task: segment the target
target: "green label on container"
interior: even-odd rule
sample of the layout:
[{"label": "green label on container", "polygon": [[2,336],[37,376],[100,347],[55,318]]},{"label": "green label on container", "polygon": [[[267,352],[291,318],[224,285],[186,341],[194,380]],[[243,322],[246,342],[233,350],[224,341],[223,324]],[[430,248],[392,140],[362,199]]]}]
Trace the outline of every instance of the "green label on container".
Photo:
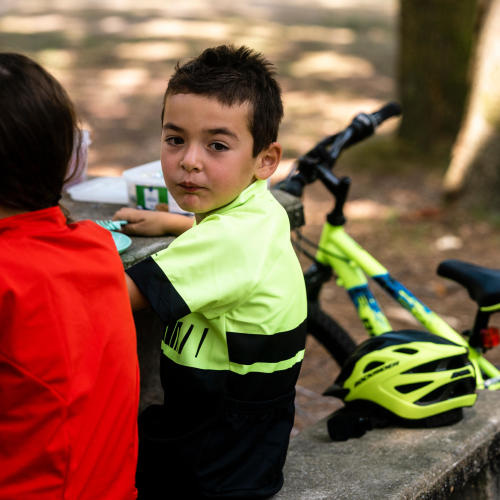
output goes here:
[{"label": "green label on container", "polygon": [[150,210],[155,210],[157,203],[168,203],[168,198],[167,191],[166,187],[146,186],[141,186],[137,185],[136,189],[137,207]]}]

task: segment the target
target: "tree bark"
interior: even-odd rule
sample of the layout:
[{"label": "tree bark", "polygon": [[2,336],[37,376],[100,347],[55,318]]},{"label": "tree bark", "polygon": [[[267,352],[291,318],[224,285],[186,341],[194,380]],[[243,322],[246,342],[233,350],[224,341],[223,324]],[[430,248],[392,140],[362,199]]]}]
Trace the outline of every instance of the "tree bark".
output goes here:
[{"label": "tree bark", "polygon": [[449,198],[458,196],[466,185],[468,194],[479,195],[484,204],[491,201],[499,208],[500,168],[500,5],[500,0],[490,0],[479,38],[475,61],[472,86],[464,121],[453,148],[451,162],[444,177],[443,186],[445,196]]},{"label": "tree bark", "polygon": [[470,56],[474,45],[478,0],[400,0],[400,39],[398,63],[400,100],[403,110],[403,116],[399,132],[400,137],[405,142],[428,154],[435,151],[450,150],[459,128],[468,92],[468,72]]}]

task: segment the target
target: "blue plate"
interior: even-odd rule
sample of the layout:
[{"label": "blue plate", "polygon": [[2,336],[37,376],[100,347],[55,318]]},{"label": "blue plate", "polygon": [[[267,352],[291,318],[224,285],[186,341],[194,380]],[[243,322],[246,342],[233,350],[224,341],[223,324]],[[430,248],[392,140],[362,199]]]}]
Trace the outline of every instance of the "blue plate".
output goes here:
[{"label": "blue plate", "polygon": [[127,235],[113,231],[110,231],[118,251],[120,254],[130,247],[132,243],[132,241]]}]

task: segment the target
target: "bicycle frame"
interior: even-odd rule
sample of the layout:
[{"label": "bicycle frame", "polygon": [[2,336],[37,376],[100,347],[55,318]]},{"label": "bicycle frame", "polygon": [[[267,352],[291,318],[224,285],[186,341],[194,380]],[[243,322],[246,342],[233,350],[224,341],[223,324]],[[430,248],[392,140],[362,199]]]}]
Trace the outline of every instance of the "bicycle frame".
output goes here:
[{"label": "bicycle frame", "polygon": [[335,225],[325,222],[316,256],[316,260],[322,264],[330,266],[338,277],[337,284],[347,291],[356,309],[360,319],[370,335],[378,335],[393,329],[368,285],[367,276],[372,279],[403,307],[411,313],[415,319],[431,333],[438,335],[455,343],[467,347],[470,361],[475,366],[477,385],[478,389],[485,389],[496,390],[500,389],[500,372],[495,366],[482,356],[480,351],[470,346],[464,337],[454,329],[399,282],[391,276],[387,269],[358,244],[355,240],[348,235],[342,225]]}]

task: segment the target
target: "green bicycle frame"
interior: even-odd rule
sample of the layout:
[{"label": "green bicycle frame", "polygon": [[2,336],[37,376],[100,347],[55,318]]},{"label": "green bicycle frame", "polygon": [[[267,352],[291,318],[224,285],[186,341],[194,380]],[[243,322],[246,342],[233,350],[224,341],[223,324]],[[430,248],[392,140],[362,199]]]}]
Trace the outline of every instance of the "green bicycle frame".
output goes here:
[{"label": "green bicycle frame", "polygon": [[316,256],[317,261],[332,268],[338,278],[337,284],[346,289],[363,324],[370,335],[378,335],[392,330],[391,326],[368,285],[367,276],[372,279],[403,307],[407,310],[430,332],[440,336],[460,345],[467,347],[470,361],[474,365],[476,373],[477,387],[483,389],[487,388],[493,390],[500,389],[500,371],[491,363],[482,356],[481,352],[470,346],[462,336],[400,283],[391,276],[387,269],[383,266],[347,234],[342,226],[335,226],[325,222]]}]

